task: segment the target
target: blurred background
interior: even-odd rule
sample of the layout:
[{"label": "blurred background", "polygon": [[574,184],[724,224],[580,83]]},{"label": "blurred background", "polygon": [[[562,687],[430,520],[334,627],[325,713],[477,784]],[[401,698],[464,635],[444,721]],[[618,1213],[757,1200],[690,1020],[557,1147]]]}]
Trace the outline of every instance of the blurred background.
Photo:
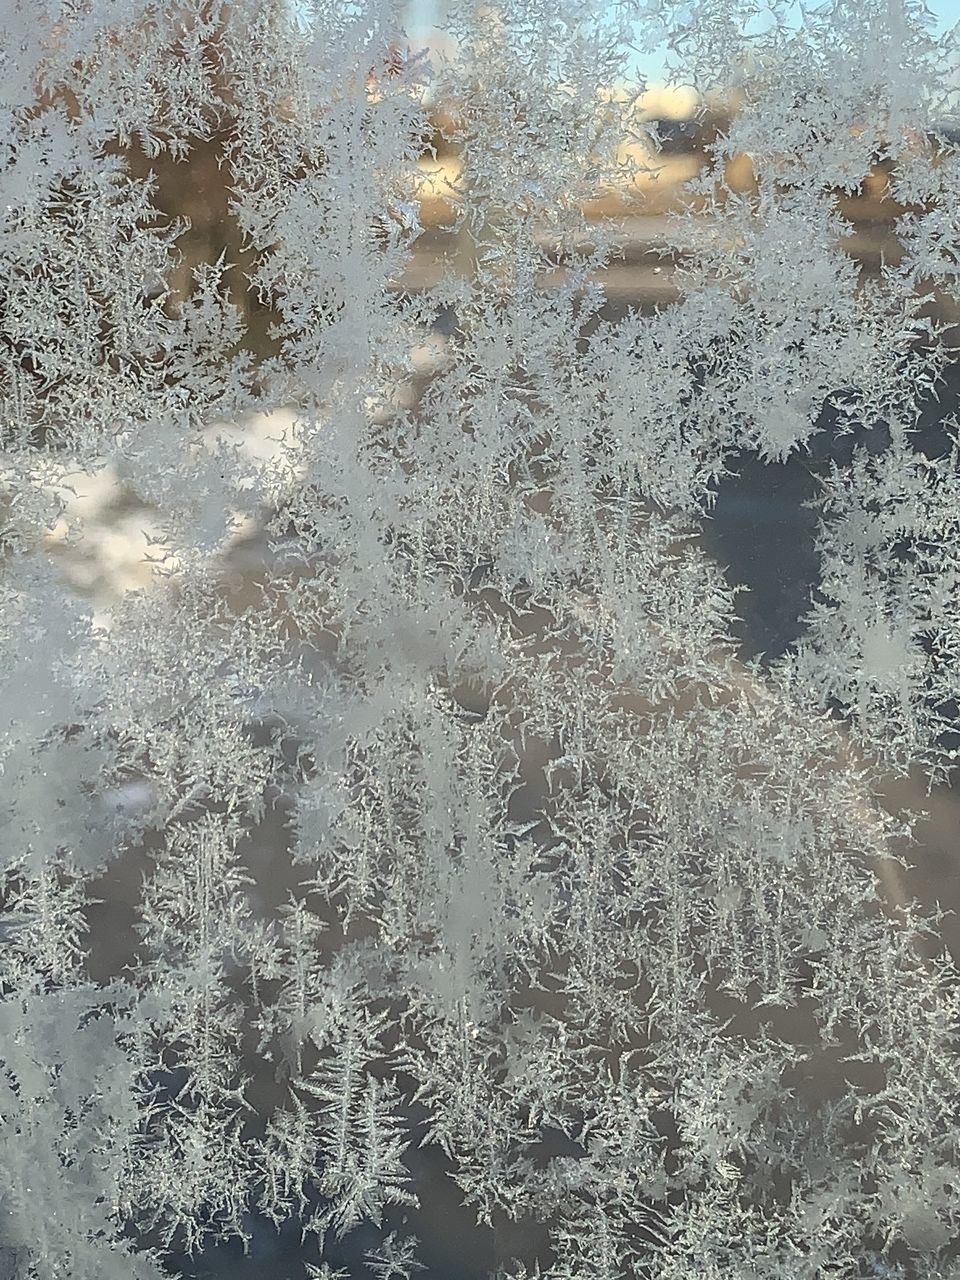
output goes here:
[{"label": "blurred background", "polygon": [[[682,209],[703,210],[703,199],[691,193],[690,183],[714,164],[708,148],[735,116],[737,94],[720,91],[705,101],[683,83],[672,83],[672,54],[663,47],[648,53],[631,50],[626,71],[647,86],[638,99],[638,119],[656,140],[656,148],[637,141],[623,145],[619,159],[635,162],[631,177],[582,208],[587,222],[602,222],[615,236],[620,253],[595,279],[603,285],[606,302],[601,318],[613,321],[631,311],[647,312],[675,301],[682,290],[678,273],[686,252],[668,215]],[[812,543],[815,524],[802,503],[816,488],[811,471],[836,446],[828,409],[807,454],[773,467],[745,457],[737,475],[723,479],[707,534],[713,552],[751,592],[744,600],[744,656],[777,655],[798,635],[798,622],[817,572]],[[125,155],[136,173],[154,171],[158,180],[156,203],[164,213],[190,221],[178,242],[184,258],[172,279],[174,308],[191,292],[194,269],[224,256],[233,266],[225,276],[247,323],[243,343],[258,361],[278,351],[268,331],[280,316],[256,297],[245,278],[256,263],[229,208],[229,169],[223,161],[222,139],[197,145],[184,163],[164,155],[148,160],[134,145]],[[414,293],[435,287],[450,268],[469,275],[476,267],[468,234],[455,228],[455,193],[461,181],[462,159],[451,137],[456,134],[457,105],[426,92],[432,131],[425,139],[415,190],[409,194],[422,227],[406,270],[388,286],[397,292]],[[854,193],[835,192],[836,208],[854,230],[838,246],[859,264],[861,284],[879,275],[882,261],[895,266],[902,256],[894,221],[907,210],[890,196],[892,163],[878,159]],[[435,62],[453,51],[443,30],[448,0],[417,0],[405,8],[406,49],[396,49],[397,60],[424,49]],[[956,295],[930,288],[921,312],[946,325],[945,343],[958,347],[960,304]],[[756,190],[749,156],[732,155],[725,163],[718,199]],[[929,431],[957,406],[960,366],[953,364],[922,425]],[[424,357],[413,380],[398,388],[398,402],[411,409],[431,378],[431,358]],[[960,0],[937,0],[931,10],[931,34],[941,33],[960,19]],[[946,124],[936,137],[910,139],[911,147],[936,150],[960,135]],[[311,0],[287,0],[294,18],[307,33]],[[443,314],[435,336],[441,344],[456,332],[456,316]],[[627,93],[627,85],[610,85],[612,95]],[[644,45],[639,23],[635,30],[637,47]]]},{"label": "blurred background", "polygon": [[[633,52],[625,73],[648,84],[639,102],[641,117],[657,133],[657,152],[633,144],[633,158],[654,167],[584,208],[585,217],[614,225],[623,254],[596,278],[605,286],[605,319],[668,305],[681,295],[677,272],[685,251],[668,245],[669,213],[698,206],[687,185],[712,163],[708,147],[735,115],[738,100],[732,91],[703,102],[692,89],[671,80],[670,52]],[[814,545],[816,518],[805,504],[816,492],[818,469],[840,453],[828,410],[807,452],[775,467],[736,457],[718,489],[715,510],[703,533],[704,546],[748,592],[740,599],[742,657],[777,657],[798,637],[819,568]],[[248,321],[245,343],[259,359],[276,352],[269,326],[279,318],[244,282],[255,262],[230,211],[222,140],[198,145],[183,163],[163,155],[149,160],[134,148],[126,153],[133,172],[158,175],[156,203],[162,212],[190,221],[179,243],[184,257],[174,279],[170,306],[188,297],[195,268],[227,256],[234,299]],[[504,1257],[537,1255],[542,1228],[526,1223],[511,1238],[475,1227],[472,1214],[461,1209],[440,1154],[425,1150],[414,1172],[423,1208],[387,1225],[415,1231],[423,1240],[424,1280],[482,1280]],[[432,289],[452,262],[466,274],[473,269],[469,244],[456,229],[453,195],[462,168],[458,151],[448,140],[456,122],[457,104],[428,97],[433,132],[425,141],[414,198],[423,230],[406,271],[390,287],[406,293]],[[143,584],[143,509],[108,485],[81,495],[93,538],[85,557],[75,547],[62,555],[75,589],[101,598]],[[882,261],[897,262],[899,250],[893,222],[905,209],[890,197],[891,166],[878,161],[854,194],[836,193],[838,207],[855,229],[841,247],[859,263],[862,281],[878,275]],[[913,856],[918,868],[909,885],[924,904],[960,905],[960,862],[956,850],[960,808],[950,793],[938,795]],[[248,1258],[235,1245],[209,1251],[199,1260],[182,1259],[183,1276],[303,1276],[299,1233],[294,1222],[278,1235],[260,1222]],[[411,50],[428,49],[432,58],[453,52],[442,30],[446,10],[441,0],[420,1],[407,7],[405,26]],[[920,428],[935,442],[943,419],[960,407],[960,363],[950,366],[937,400],[932,395]],[[931,290],[926,313],[948,325],[947,341],[960,323],[957,297]],[[357,1273],[364,1252],[377,1246],[383,1233],[357,1231],[345,1243],[340,1263]],[[276,813],[255,833],[260,860],[284,848],[283,814]],[[744,155],[728,160],[724,177],[730,192],[746,193],[755,187],[750,159]],[[399,401],[412,409],[433,374],[429,359],[398,391]],[[235,563],[260,573],[264,548],[253,533]],[[890,804],[923,802],[917,779],[891,785]],[[960,20],[960,4],[939,2],[931,7],[938,32]],[[456,314],[448,314],[438,326],[437,339],[450,339],[456,332]],[[247,423],[248,433],[269,440],[277,423]],[[935,148],[955,139],[944,129],[940,140],[917,138],[914,145]],[[307,24],[308,0],[290,0],[294,17]],[[960,930],[949,922],[955,954],[960,954]]]},{"label": "blurred background", "polygon": [[[621,95],[647,85],[638,102],[638,120],[654,131],[658,151],[635,142],[623,147],[620,160],[632,160],[649,168],[583,209],[588,220],[616,221],[625,253],[602,277],[607,296],[621,305],[649,307],[679,296],[673,273],[678,255],[665,255],[665,214],[697,204],[685,186],[711,163],[706,148],[729,123],[737,108],[737,94],[720,90],[706,102],[680,79],[675,60],[666,46],[644,53],[641,24],[635,23],[636,48],[626,47],[625,82],[608,86],[611,95]],[[271,350],[263,306],[238,283],[251,262],[228,209],[228,170],[219,168],[223,147],[216,140],[196,147],[185,164],[164,155],[149,161],[134,149],[128,158],[136,170],[154,169],[160,181],[157,203],[165,213],[189,219],[191,226],[179,242],[185,256],[174,284],[181,294],[189,290],[193,268],[203,262],[215,262],[223,251],[234,264],[235,298],[247,311],[252,323],[251,341],[265,353]],[[437,283],[450,257],[454,207],[451,198],[462,170],[456,147],[447,140],[456,127],[456,103],[440,101],[430,86],[423,94],[435,129],[424,141],[419,189],[413,194],[425,233],[418,239],[413,262],[395,287],[406,290],[426,289]],[[890,165],[878,163],[854,195],[837,194],[837,208],[856,230],[842,245],[869,273],[877,271],[882,257],[896,262],[898,248],[892,222],[905,210],[889,198]],[[407,45],[396,50],[397,59],[424,52],[435,65],[455,51],[443,29],[447,0],[416,0],[403,8]],[[722,176],[732,192],[743,193],[753,189],[753,174],[748,156],[734,156]],[[937,0],[931,8],[932,36],[960,21],[960,0]],[[287,0],[295,21],[307,32],[311,0]],[[931,314],[955,319],[954,301],[940,296],[931,300]],[[469,255],[453,254],[469,270]],[[478,12],[492,12],[493,6],[477,4]],[[960,89],[960,65],[955,75]],[[930,141],[917,138],[917,147]]]}]

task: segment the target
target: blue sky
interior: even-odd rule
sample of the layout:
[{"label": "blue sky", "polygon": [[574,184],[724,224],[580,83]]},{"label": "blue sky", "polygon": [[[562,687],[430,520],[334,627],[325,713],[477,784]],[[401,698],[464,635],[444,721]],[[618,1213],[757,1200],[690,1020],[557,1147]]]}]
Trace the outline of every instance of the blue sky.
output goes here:
[{"label": "blue sky", "polygon": [[[412,38],[426,36],[443,7],[443,0],[410,0],[407,29]],[[941,34],[960,21],[960,0],[926,0],[928,8],[935,20],[934,34]],[[663,78],[666,62],[666,48],[653,54],[639,57],[629,71],[636,76],[643,76],[652,83]],[[799,17],[799,5],[795,4],[794,9]],[[816,0],[808,0],[809,5]]]},{"label": "blue sky", "polygon": [[[444,8],[444,0],[407,0],[406,7],[407,12],[406,29],[412,40],[429,44],[431,35],[435,33],[437,20]],[[933,34],[941,34],[960,21],[960,0],[926,0],[927,7],[934,19]],[[663,79],[666,63],[666,50],[662,49],[650,55],[638,56],[629,70],[633,76],[646,78],[651,84]],[[294,10],[309,8],[310,0],[288,0]],[[799,15],[799,4],[793,4],[794,11]],[[808,0],[809,4],[817,0]]]}]

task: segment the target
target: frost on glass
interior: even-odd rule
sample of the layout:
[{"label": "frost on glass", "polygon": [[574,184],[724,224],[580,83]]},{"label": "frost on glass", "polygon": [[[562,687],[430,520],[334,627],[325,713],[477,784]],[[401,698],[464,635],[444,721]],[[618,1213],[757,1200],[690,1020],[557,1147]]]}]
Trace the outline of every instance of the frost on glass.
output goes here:
[{"label": "frost on glass", "polygon": [[[919,894],[909,871],[927,806],[944,803],[958,748],[960,445],[955,414],[929,415],[955,360],[960,156],[955,141],[957,43],[915,2],[829,3],[799,14],[784,4],[508,0],[443,8],[443,41],[420,51],[389,0],[2,1],[0,232],[0,1277],[81,1280],[202,1274],[219,1247],[241,1274],[272,1274],[267,1241],[289,1223],[303,1243],[290,1275],[452,1276],[430,1236],[434,1196],[478,1226],[458,1274],[563,1280],[958,1276],[958,978],[937,893]],[[775,476],[809,459],[818,571],[793,640],[779,653],[744,652],[739,621],[746,583],[708,548],[719,487],[753,461]],[[631,52],[668,44],[674,77],[702,104],[733,101],[669,209],[662,201],[669,152],[632,76]],[[671,284],[653,306],[609,305],[636,219],[657,216]],[[865,273],[851,210],[879,165],[892,242]]]}]

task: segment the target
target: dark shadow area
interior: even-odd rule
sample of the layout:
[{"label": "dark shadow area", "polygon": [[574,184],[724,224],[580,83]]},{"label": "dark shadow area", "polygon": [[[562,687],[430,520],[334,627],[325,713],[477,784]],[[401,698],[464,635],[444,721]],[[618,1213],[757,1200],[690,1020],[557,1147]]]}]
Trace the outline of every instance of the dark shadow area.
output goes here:
[{"label": "dark shadow area", "polygon": [[[817,512],[806,505],[816,498],[820,477],[827,475],[831,462],[848,466],[856,446],[878,451],[888,444],[888,432],[883,424],[851,434],[838,434],[839,412],[828,404],[820,416],[817,431],[806,448],[782,464],[765,464],[755,455],[736,455],[727,462],[732,473],[718,484],[714,510],[702,526],[705,549],[723,566],[729,582],[748,588],[738,599],[742,659],[774,660],[803,634],[802,619],[811,606],[811,595],[821,575],[815,544],[818,524]],[[925,402],[912,438],[914,448],[932,459],[950,450],[943,423],[960,408],[960,364],[951,364]]]}]

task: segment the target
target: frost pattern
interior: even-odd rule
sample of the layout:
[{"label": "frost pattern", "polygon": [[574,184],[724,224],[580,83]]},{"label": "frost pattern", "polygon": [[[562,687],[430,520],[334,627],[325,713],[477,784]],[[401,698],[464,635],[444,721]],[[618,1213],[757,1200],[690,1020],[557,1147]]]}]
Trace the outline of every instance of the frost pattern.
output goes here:
[{"label": "frost pattern", "polygon": [[[960,440],[955,416],[922,425],[954,357],[960,158],[955,142],[957,31],[935,38],[919,0],[833,0],[792,20],[779,0],[759,35],[749,0],[511,0],[446,7],[447,54],[416,51],[390,0],[128,0],[2,0],[0,311],[0,827],[0,1274],[39,1280],[159,1278],[230,1238],[256,1249],[253,1222],[298,1224],[307,1276],[341,1277],[342,1241],[363,1240],[353,1271],[396,1280],[423,1271],[421,1158],[434,1147],[457,1198],[494,1241],[489,1270],[504,1279],[958,1277],[958,979],[938,910],[915,898],[904,858],[921,813],[888,797],[897,778],[939,789],[955,768],[960,647]],[[814,501],[820,571],[798,639],[782,654],[738,656],[741,584],[704,550],[719,485],[747,458],[770,468],[825,456]],[[670,41],[678,81],[737,102],[665,213],[668,147],[628,74],[628,48]],[[609,305],[634,219],[657,216],[674,295],[647,307]],[[864,272],[849,204],[880,167],[895,248]],[[534,1224],[543,1245],[511,1250],[510,1224]],[[197,186],[203,166],[226,194],[212,214]]]}]

